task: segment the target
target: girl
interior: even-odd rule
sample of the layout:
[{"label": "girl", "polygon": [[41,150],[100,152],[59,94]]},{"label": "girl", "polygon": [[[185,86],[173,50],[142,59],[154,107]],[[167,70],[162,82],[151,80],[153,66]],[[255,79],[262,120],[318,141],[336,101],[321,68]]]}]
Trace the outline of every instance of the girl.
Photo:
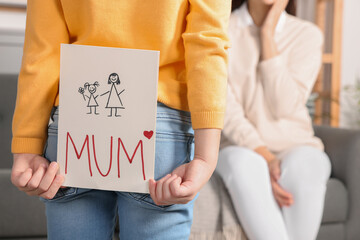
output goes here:
[{"label": "girl", "polygon": [[[88,98],[88,102],[87,107],[89,107],[90,112],[87,114],[92,114],[92,107],[94,107],[94,114],[98,115],[99,113],[96,112],[96,108],[99,106],[96,99],[99,96],[94,96],[94,94],[96,91],[99,84],[100,83],[96,82],[93,84],[89,84],[87,81],[84,85],[84,88],[79,88],[78,92],[83,95],[84,100],[86,101],[86,97]],[[90,96],[84,95],[86,89],[87,87],[90,94]]]},{"label": "girl", "polygon": [[[41,196],[46,205],[49,239],[112,239],[116,213],[119,217],[120,231],[120,239],[187,239],[190,233],[193,200],[200,189],[209,179],[216,166],[219,140],[224,116],[227,73],[227,24],[230,13],[231,0],[146,0],[109,0],[105,1],[93,0],[29,0],[27,8],[27,22],[23,61],[20,74],[17,101],[13,122],[13,132],[12,151],[14,155],[14,162],[12,172],[12,182],[21,190],[30,195]],[[58,97],[60,50],[60,43],[65,43],[154,50],[160,51],[155,176],[156,180],[149,180],[149,190],[152,195],[87,189],[69,188],[60,189],[64,177],[57,174],[56,151],[58,110],[51,116],[54,121],[49,128],[48,137],[46,131],[52,107],[59,105]],[[195,153],[193,153],[193,140],[195,136]],[[47,140],[44,158],[42,155]]]},{"label": "girl", "polygon": [[310,118],[305,104],[315,81],[321,64],[322,35],[318,28],[285,12],[285,8],[294,15],[294,0],[249,0],[240,2],[241,6],[233,12],[230,22],[229,32],[233,47],[229,54],[229,82],[226,114],[222,145],[217,170],[223,178],[232,198],[237,214],[246,233],[251,240],[273,239],[310,240],[315,239],[321,222],[326,185],[330,172],[330,163],[320,140],[314,136]]}]

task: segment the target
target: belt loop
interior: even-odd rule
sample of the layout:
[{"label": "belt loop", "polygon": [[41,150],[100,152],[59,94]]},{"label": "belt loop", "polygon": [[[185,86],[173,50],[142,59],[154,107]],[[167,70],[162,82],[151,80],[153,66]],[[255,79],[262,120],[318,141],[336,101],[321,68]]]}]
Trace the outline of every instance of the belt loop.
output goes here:
[{"label": "belt loop", "polygon": [[56,113],[56,111],[58,107],[56,106],[54,106],[51,111],[51,112],[50,116],[52,121],[54,121],[54,116],[53,118],[55,111]]}]

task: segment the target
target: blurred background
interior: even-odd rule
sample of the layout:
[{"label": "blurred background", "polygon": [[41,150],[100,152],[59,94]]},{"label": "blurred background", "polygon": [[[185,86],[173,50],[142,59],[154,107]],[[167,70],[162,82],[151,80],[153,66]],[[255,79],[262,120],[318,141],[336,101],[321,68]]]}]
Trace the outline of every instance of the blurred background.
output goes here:
[{"label": "blurred background", "polygon": [[[297,15],[302,18],[313,22],[319,26],[324,32],[325,40],[323,60],[323,67],[320,73],[312,95],[308,103],[309,108],[315,123],[322,125],[330,125],[334,127],[356,128],[360,128],[360,28],[356,26],[360,21],[360,0],[297,0]],[[0,0],[0,74],[18,74],[21,62],[26,16],[26,0]]]},{"label": "blurred background", "polygon": [[[297,16],[316,24],[323,31],[325,38],[324,50],[322,60],[322,68],[320,72],[312,94],[307,104],[315,125],[327,125],[332,127],[315,126],[315,134],[323,140],[326,151],[332,161],[332,174],[328,184],[328,190],[326,194],[324,215],[317,240],[355,240],[360,239],[360,194],[359,190],[360,174],[360,131],[339,129],[341,128],[360,129],[360,26],[360,0],[297,0]],[[0,0],[0,137],[0,189],[2,193],[0,200],[0,239],[46,239],[46,225],[44,207],[37,199],[28,197],[13,186],[10,180],[12,157],[10,150],[11,128],[12,114],[14,109],[17,84],[16,80],[20,69],[23,47],[26,17],[26,0]],[[211,232],[210,236],[226,236],[223,230],[232,224],[238,226],[231,203],[220,178],[215,176],[204,189],[202,193],[204,200],[199,199],[194,211],[194,221],[191,239],[195,239]],[[237,227],[237,234],[242,234],[241,228]],[[215,239],[202,237],[201,239]],[[234,4],[239,0],[233,0]],[[243,235],[240,239],[246,239]]]}]

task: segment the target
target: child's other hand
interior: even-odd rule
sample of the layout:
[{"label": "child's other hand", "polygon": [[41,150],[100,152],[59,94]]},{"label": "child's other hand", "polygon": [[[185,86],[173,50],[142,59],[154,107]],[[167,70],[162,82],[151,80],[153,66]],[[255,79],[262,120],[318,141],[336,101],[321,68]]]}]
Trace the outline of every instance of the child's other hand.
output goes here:
[{"label": "child's other hand", "polygon": [[201,188],[209,179],[213,172],[213,169],[204,161],[196,158],[189,163],[181,165],[172,172],[156,182],[152,179],[150,180],[149,185],[150,194],[154,202],[158,205],[182,204],[186,204],[194,198]]},{"label": "child's other hand", "polygon": [[150,180],[149,185],[150,194],[152,198],[157,205],[181,204],[185,204],[192,200],[210,178],[215,169],[217,161],[221,131],[220,129],[195,129],[195,151],[194,158],[190,163],[184,164],[175,169],[172,173],[168,175],[156,182],[154,180]]},{"label": "child's other hand", "polygon": [[52,199],[55,195],[62,184],[64,180],[64,177],[58,174],[58,165],[55,161],[50,164],[49,165],[49,161],[39,155],[35,154],[28,154],[22,153],[20,154],[14,154],[14,158],[11,176],[11,180],[14,185],[20,190],[31,196],[40,196],[47,199]]}]

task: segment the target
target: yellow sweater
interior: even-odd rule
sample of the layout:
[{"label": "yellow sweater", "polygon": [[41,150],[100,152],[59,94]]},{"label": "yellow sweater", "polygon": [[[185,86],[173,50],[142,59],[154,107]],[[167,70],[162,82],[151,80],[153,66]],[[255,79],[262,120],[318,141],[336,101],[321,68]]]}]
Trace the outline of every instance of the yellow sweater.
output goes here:
[{"label": "yellow sweater", "polygon": [[193,128],[222,128],[225,108],[227,72],[227,50],[228,46],[227,29],[231,5],[231,0],[79,0],[28,0],[24,51],[21,70],[19,77],[17,101],[13,121],[12,153],[32,153],[41,154],[47,137],[47,125],[52,107],[57,106],[59,101],[58,97],[60,50],[60,44],[65,43],[126,48],[156,50],[160,50],[160,62],[158,96],[158,100],[173,108],[191,112]]}]

